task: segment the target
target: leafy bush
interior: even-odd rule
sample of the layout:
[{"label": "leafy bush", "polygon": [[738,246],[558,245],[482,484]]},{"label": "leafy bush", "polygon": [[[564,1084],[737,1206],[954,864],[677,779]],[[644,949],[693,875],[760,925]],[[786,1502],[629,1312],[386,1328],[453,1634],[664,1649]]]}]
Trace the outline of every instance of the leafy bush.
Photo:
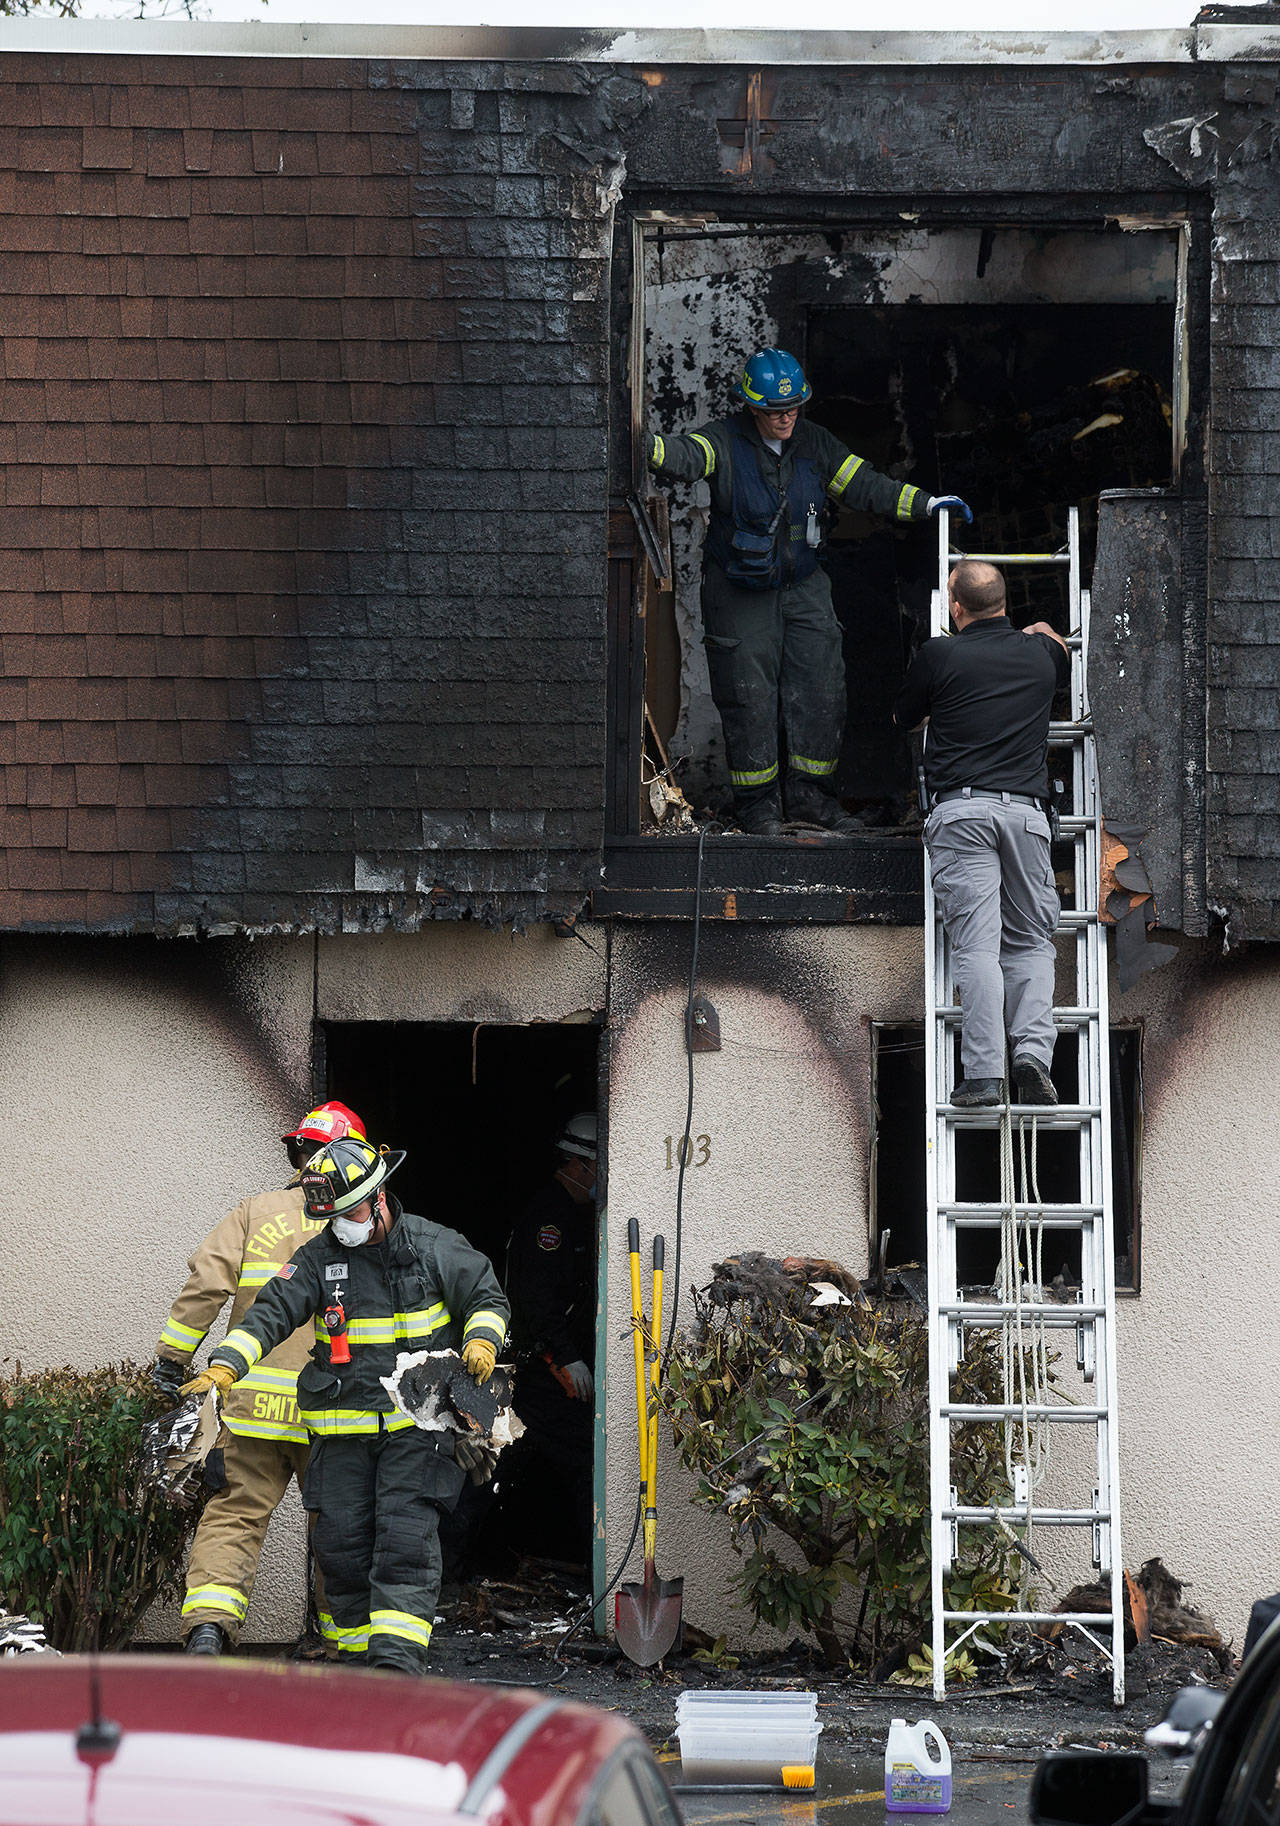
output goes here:
[{"label": "leafy bush", "polygon": [[61,1368],[34,1374],[17,1373],[0,1382],[0,1602],[43,1623],[51,1645],[61,1650],[114,1649],[126,1643],[155,1596],[177,1589],[185,1546],[197,1516],[179,1509],[139,1475],[140,1430],[166,1406],[140,1367],[128,1362],[87,1372]]},{"label": "leafy bush", "polygon": [[[672,1349],[665,1402],[680,1457],[697,1476],[696,1502],[727,1515],[734,1548],[745,1560],[738,1582],[759,1623],[809,1630],[830,1665],[852,1661],[874,1668],[895,1650],[899,1661],[922,1642],[930,1597],[927,1330],[926,1318],[908,1302],[873,1305],[854,1288],[854,1304],[814,1306],[805,1279],[760,1256],[718,1264],[711,1283],[694,1294],[694,1319]],[[948,1608],[1001,1609],[1014,1605],[1019,1557],[1012,1541],[991,1531],[967,1530],[948,1590]],[[953,1470],[964,1504],[1008,1502],[1001,1427],[988,1423],[966,1425],[953,1431]],[[1000,1400],[1000,1362],[996,1348],[972,1335],[953,1390],[956,1400]],[[799,1552],[785,1552],[781,1536]]]}]

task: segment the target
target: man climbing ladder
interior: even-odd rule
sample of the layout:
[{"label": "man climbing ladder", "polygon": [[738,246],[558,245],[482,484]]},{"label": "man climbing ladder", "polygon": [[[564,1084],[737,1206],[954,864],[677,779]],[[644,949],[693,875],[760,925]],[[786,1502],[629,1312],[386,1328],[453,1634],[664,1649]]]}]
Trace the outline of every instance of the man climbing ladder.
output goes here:
[{"label": "man climbing ladder", "polygon": [[[1060,832],[1072,858],[1072,907],[1061,913],[1050,871],[1048,834],[1029,829],[1040,808],[1022,810],[1027,827],[1012,840],[1014,891],[988,880],[1002,927],[1040,906],[1038,896],[1022,897],[1021,876],[1031,877],[1031,837],[1040,845],[1044,907],[1053,899],[1057,936],[1074,947],[1075,987],[1071,1004],[1043,1007],[1045,983],[1052,996],[1053,972],[1039,975],[1038,1004],[1027,1008],[1027,974],[1017,944],[998,947],[1013,1054],[1012,1090],[1003,1072],[1004,1035],[986,983],[965,977],[961,958],[970,931],[955,909],[964,895],[949,876],[952,858],[934,856],[925,880],[926,1162],[930,1328],[930,1446],[933,1680],[936,1697],[944,1695],[948,1656],[986,1623],[1049,1622],[1078,1630],[1110,1661],[1116,1704],[1124,1698],[1124,1629],[1119,1501],[1106,949],[1098,911],[1102,814],[1086,684],[1090,596],[1081,588],[1077,513],[1070,510],[1067,548],[1054,554],[976,554],[965,560],[950,550],[948,519],[942,515],[932,633],[946,633],[950,579],[970,565],[969,583],[990,585],[993,566],[1054,566],[1067,571],[1069,615],[1065,657],[1049,656],[1071,692],[1069,721],[1044,725],[1038,742],[1066,756],[1069,793]],[[965,1530],[994,1529],[1019,1541],[1027,1570],[1036,1529],[1084,1530],[1091,1534],[1092,1558],[1109,1593],[1109,1610],[1101,1614],[1037,1608],[1025,1572],[1015,1608],[994,1612],[949,1607],[947,1582]],[[966,1504],[953,1462],[953,1426],[996,1421],[1004,1427],[1009,1495],[995,1507]],[[959,1401],[951,1388],[971,1334],[998,1339],[1004,1372],[999,1401]],[[1046,1128],[1078,1137],[1078,1196],[1046,1203],[1039,1187],[1038,1141]],[[999,1198],[974,1197],[955,1140],[960,1128],[988,1130],[996,1139],[1000,1168]],[[1082,1471],[1076,1454],[1059,1454],[1052,1501],[1039,1497],[1055,1435],[1063,1424],[1093,1430],[1088,1490],[1071,1500]],[[978,1232],[999,1234],[1000,1265],[994,1289],[963,1285],[964,1242]],[[1077,1040],[1075,1102],[1060,1104],[1046,1072],[1050,1051],[1033,1040],[1073,1034]],[[1060,1294],[1044,1283],[1044,1234],[1079,1240],[1080,1281]],[[1047,1377],[1047,1334],[1075,1333],[1077,1381]],[[964,632],[936,665],[936,705],[963,675]],[[1003,788],[994,817],[1006,823],[1017,816],[1013,788]],[[945,780],[946,740],[933,755],[931,784]],[[964,1023],[964,1079],[956,1078],[955,1034]],[[975,1009],[983,1009],[977,1039],[984,1052],[969,1052]],[[1010,633],[1027,650],[1050,643]],[[904,692],[900,721],[919,704]],[[1028,1057],[1041,1069],[1018,1071]]]}]

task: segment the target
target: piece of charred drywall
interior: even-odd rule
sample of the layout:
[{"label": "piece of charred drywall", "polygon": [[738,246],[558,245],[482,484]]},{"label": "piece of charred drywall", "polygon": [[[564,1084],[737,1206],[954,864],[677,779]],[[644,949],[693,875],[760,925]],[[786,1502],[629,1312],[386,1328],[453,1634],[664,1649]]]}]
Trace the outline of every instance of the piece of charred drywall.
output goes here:
[{"label": "piece of charred drywall", "polygon": [[1145,491],[1103,494],[1100,506],[1098,547],[1093,579],[1089,655],[1089,696],[1096,731],[1101,800],[1109,831],[1126,833],[1131,858],[1137,858],[1154,892],[1156,916],[1163,926],[1182,928],[1184,876],[1196,859],[1183,853],[1184,792],[1190,765],[1192,788],[1198,783],[1194,763],[1203,759],[1204,723],[1184,729],[1184,656],[1192,620],[1184,595],[1182,556],[1183,506],[1177,496]]}]

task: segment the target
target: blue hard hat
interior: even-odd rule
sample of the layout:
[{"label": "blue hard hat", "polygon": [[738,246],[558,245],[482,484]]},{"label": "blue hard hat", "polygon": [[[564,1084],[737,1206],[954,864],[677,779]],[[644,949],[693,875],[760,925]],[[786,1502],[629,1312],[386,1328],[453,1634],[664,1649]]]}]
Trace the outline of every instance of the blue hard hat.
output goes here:
[{"label": "blue hard hat", "polygon": [[798,361],[787,352],[771,347],[759,351],[746,362],[735,391],[748,405],[760,409],[782,409],[803,404],[812,397],[812,390]]}]

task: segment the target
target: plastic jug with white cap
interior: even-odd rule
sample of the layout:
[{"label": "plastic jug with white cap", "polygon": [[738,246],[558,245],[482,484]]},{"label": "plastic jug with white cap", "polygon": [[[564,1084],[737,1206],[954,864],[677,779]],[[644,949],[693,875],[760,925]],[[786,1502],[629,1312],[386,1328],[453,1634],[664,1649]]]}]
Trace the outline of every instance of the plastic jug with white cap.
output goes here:
[{"label": "plastic jug with white cap", "polygon": [[[924,1720],[909,1726],[904,1719],[894,1719],[891,1723],[885,1754],[885,1805],[888,1812],[944,1813],[950,1809],[952,1784],[950,1751],[943,1734],[931,1720]],[[931,1753],[931,1742],[937,1754]]]}]

